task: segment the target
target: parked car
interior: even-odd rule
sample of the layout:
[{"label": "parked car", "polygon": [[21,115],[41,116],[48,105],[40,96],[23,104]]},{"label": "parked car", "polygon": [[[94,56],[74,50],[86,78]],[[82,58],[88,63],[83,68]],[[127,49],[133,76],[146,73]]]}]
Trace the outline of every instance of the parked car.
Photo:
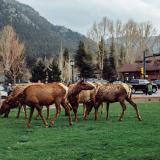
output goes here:
[{"label": "parked car", "polygon": [[[144,79],[134,79],[132,80],[131,80],[129,84],[132,86],[132,93],[135,93],[137,91],[143,91],[145,94],[146,92],[148,82],[149,84],[150,82],[148,80]],[[155,93],[156,93],[158,88],[157,84],[153,83],[152,84],[152,92]]]},{"label": "parked car", "polygon": [[3,86],[0,86],[0,94],[2,99],[4,99],[8,96],[7,92]]},{"label": "parked car", "polygon": [[114,81],[113,84],[119,84],[124,83],[124,82],[117,80],[118,81]]},{"label": "parked car", "polygon": [[87,81],[90,82],[101,83],[105,84],[109,82],[109,81],[102,79],[90,78],[88,78]]},{"label": "parked car", "polygon": [[157,84],[158,88],[160,88],[160,80],[154,80],[153,83]]}]

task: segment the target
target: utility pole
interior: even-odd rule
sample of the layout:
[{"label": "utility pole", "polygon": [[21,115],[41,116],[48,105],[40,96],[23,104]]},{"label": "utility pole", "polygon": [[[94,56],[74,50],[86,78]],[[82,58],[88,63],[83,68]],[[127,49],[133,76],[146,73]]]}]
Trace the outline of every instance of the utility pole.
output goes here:
[{"label": "utility pole", "polygon": [[144,72],[143,77],[145,80],[146,76],[146,51],[148,50],[145,50],[143,54],[143,68]]}]

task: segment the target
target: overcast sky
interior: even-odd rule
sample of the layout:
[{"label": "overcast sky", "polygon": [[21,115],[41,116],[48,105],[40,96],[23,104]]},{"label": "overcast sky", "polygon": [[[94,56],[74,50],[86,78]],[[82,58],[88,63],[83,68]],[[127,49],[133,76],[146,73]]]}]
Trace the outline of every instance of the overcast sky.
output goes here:
[{"label": "overcast sky", "polygon": [[106,16],[114,20],[119,19],[125,22],[129,19],[132,19],[139,22],[144,21],[149,21],[156,25],[160,27],[160,0],[18,0],[18,1],[29,5],[39,12],[41,16],[42,16],[48,19],[53,24],[65,26],[75,31],[77,31],[81,33],[86,34],[89,28],[92,26],[93,22],[98,21],[103,17]]}]

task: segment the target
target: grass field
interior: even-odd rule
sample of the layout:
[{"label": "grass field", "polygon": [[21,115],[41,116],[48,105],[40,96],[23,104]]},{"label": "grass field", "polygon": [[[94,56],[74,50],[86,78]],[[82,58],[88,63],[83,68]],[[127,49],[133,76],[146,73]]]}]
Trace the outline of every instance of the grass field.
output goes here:
[{"label": "grass field", "polygon": [[[143,121],[139,122],[135,117],[135,111],[129,105],[122,123],[117,121],[121,111],[119,104],[112,104],[110,108],[110,117],[108,121],[105,120],[105,112],[99,119],[96,123],[93,119],[93,112],[90,116],[88,121],[82,121],[82,112],[79,111],[79,123],[73,123],[73,127],[69,127],[68,122],[68,118],[64,116],[63,111],[53,127],[46,129],[43,125],[41,120],[32,120],[31,129],[27,129],[23,113],[21,113],[21,118],[16,120],[15,116],[18,110],[13,111],[8,119],[0,118],[0,160],[107,160],[160,160],[160,104],[156,103],[152,104],[139,104],[139,108]],[[54,110],[52,109],[51,111],[53,115]]]}]

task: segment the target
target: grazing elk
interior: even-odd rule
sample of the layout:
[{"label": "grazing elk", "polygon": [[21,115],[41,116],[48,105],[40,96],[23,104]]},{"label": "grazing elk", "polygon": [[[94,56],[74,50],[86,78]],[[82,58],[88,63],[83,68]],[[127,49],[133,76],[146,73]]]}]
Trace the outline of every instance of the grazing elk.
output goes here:
[{"label": "grazing elk", "polygon": [[[26,85],[18,85],[20,86],[16,86],[11,93],[6,99],[3,103],[10,101],[10,99],[11,99],[17,96],[22,92],[23,92],[23,90],[28,86]],[[5,108],[7,109],[3,110],[4,111],[0,113],[5,115],[3,116],[6,118],[8,118],[10,111],[10,109],[15,108],[19,107],[18,108],[17,118],[19,118],[20,114],[20,111],[22,107],[18,101],[15,102],[17,103],[15,103],[11,106],[9,107],[11,108]],[[26,107],[24,104],[23,106],[25,114],[25,120],[27,118]]]},{"label": "grazing elk", "polygon": [[45,119],[42,114],[42,106],[44,105],[46,106],[55,103],[56,111],[56,113],[50,123],[50,126],[52,126],[58,117],[61,111],[60,103],[63,107],[64,107],[68,114],[69,120],[69,124],[72,125],[72,121],[69,108],[69,105],[66,99],[68,92],[68,87],[67,87],[61,83],[51,83],[49,84],[42,84],[44,85],[39,84],[31,85],[25,88],[23,92],[21,93],[16,97],[14,97],[2,104],[2,106],[0,110],[0,114],[4,108],[9,108],[11,104],[12,105],[18,101],[22,105],[28,105],[30,108],[30,114],[27,125],[28,129],[30,126],[30,124],[35,107],[36,108],[42,120],[46,127],[47,129],[48,125]]},{"label": "grazing elk", "polygon": [[[135,109],[138,120],[141,121],[141,117],[138,110],[137,105],[132,101],[131,96],[131,89],[128,85],[124,83],[120,84],[114,84],[108,83],[110,84],[105,84],[101,85],[97,91],[96,95],[95,96],[94,104],[95,112],[95,120],[97,120],[98,113],[98,109],[100,105],[102,102],[106,102],[107,104],[107,109],[106,120],[108,119],[109,105],[109,103],[118,102],[119,102],[122,108],[122,112],[119,118],[119,121],[122,121],[126,108],[125,100],[129,102],[133,107]],[[86,114],[88,115],[91,110],[92,106],[91,104],[90,107],[87,107],[87,111]]]},{"label": "grazing elk", "polygon": [[86,82],[82,82],[84,81],[78,83],[72,84],[69,86],[68,100],[72,107],[75,117],[75,119],[73,120],[78,121],[78,117],[77,114],[79,103],[83,103],[87,101],[90,97],[88,94],[90,94],[90,92],[86,92],[86,95],[82,94],[84,93],[84,91],[88,90],[92,90],[96,87],[95,86],[93,83]]},{"label": "grazing elk", "polygon": [[[20,116],[20,112],[22,107],[24,108],[25,118],[26,120],[27,118],[27,116],[26,105],[21,105],[20,102],[17,101],[16,103],[11,106],[2,113],[0,114],[4,114],[4,117],[7,118],[8,118],[9,114],[11,109],[18,108],[18,112],[16,118],[19,118]],[[7,98],[5,101],[8,101],[10,98],[18,96],[21,92],[22,93],[25,88],[31,85],[35,85],[36,83],[32,83],[30,84],[25,84],[16,86],[11,93]],[[49,106],[46,106],[47,110],[47,119],[51,118],[50,117],[50,115]],[[43,83],[37,83],[39,84],[43,85]],[[35,120],[37,118],[36,116]]]}]

